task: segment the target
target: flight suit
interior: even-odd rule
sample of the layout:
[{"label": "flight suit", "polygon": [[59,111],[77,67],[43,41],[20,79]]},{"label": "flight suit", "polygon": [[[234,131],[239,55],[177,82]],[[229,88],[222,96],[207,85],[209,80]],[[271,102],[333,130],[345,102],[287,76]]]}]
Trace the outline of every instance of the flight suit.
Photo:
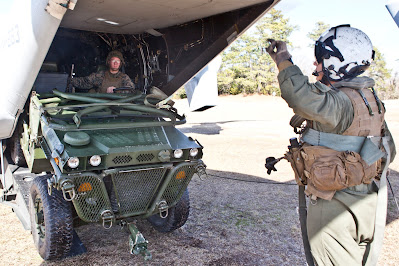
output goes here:
[{"label": "flight suit", "polygon": [[[315,201],[311,201],[308,207],[307,227],[309,241],[313,258],[318,265],[362,265],[367,254],[366,247],[373,239],[375,215],[377,203],[377,189],[374,183],[362,184],[337,191],[330,201],[319,198]],[[297,115],[312,121],[312,128],[318,131],[342,135],[352,124],[355,114],[351,99],[342,91],[333,89],[319,82],[309,83],[308,79],[297,66],[286,63],[282,68],[279,64],[280,72],[278,76],[282,97]],[[369,77],[357,77],[352,79],[335,83],[334,87],[338,88],[344,83],[346,87],[355,89],[364,88],[371,88],[375,82]],[[395,156],[395,145],[392,138],[389,144],[391,152],[391,162]],[[384,122],[386,135],[391,135]]]},{"label": "flight suit", "polygon": [[86,89],[90,89],[94,88],[98,92],[102,93],[106,93],[107,88],[112,86],[117,88],[122,87],[126,87],[135,88],[134,84],[131,80],[127,74],[120,72],[113,74],[108,71],[101,71],[93,73],[88,76],[84,77],[79,77],[71,79],[71,84],[75,87]]}]

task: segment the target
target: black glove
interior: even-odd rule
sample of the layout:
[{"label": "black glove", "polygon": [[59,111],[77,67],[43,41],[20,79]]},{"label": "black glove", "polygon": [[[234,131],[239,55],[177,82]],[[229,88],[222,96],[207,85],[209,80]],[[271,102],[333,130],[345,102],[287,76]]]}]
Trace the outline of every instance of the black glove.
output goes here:
[{"label": "black glove", "polygon": [[272,171],[277,171],[277,168],[276,170],[275,165],[279,160],[274,157],[268,157],[267,159],[266,157],[266,162],[265,166],[268,170],[267,169],[267,174],[270,175]]},{"label": "black glove", "polygon": [[273,39],[269,39],[266,41],[270,42],[270,44],[266,49],[266,50],[269,54],[277,66],[282,62],[286,60],[290,60],[292,56],[290,56],[292,55],[288,52],[286,43],[282,41],[277,41]]}]

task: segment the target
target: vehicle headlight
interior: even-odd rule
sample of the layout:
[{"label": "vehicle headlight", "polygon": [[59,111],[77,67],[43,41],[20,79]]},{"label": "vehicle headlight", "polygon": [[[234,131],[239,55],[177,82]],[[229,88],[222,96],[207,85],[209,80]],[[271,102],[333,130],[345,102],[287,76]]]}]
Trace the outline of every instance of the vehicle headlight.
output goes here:
[{"label": "vehicle headlight", "polygon": [[183,150],[180,149],[176,149],[173,154],[174,157],[178,159],[182,157],[183,155]]},{"label": "vehicle headlight", "polygon": [[94,155],[90,158],[89,162],[92,166],[96,166],[100,165],[101,161],[101,157],[98,155]]},{"label": "vehicle headlight", "polygon": [[198,149],[197,148],[194,148],[190,149],[190,155],[191,157],[195,157],[198,153]]},{"label": "vehicle headlight", "polygon": [[77,168],[79,165],[79,158],[77,157],[71,157],[69,158],[67,163],[70,168]]}]

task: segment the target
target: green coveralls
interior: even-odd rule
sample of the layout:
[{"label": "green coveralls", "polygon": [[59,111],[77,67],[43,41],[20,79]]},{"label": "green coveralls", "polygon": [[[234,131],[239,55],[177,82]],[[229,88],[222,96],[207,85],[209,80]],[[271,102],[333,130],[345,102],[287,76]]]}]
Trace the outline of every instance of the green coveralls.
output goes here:
[{"label": "green coveralls", "polygon": [[[363,257],[367,257],[366,246],[373,240],[375,215],[377,202],[377,193],[374,184],[366,185],[362,184],[336,192],[332,200],[328,201],[318,198],[316,204],[309,204],[308,209],[307,225],[308,235],[311,251],[315,261],[319,265],[360,265],[364,263]],[[334,90],[320,82],[310,83],[297,66],[293,65],[282,70],[278,76],[282,97],[296,114],[313,121],[313,128],[319,131],[330,133],[341,134],[350,126],[353,120],[354,110],[351,101],[345,93]],[[351,80],[351,87],[370,87],[374,85],[374,81],[366,77],[358,77]],[[391,149],[391,162],[395,155],[395,147],[392,137],[389,145]]]}]

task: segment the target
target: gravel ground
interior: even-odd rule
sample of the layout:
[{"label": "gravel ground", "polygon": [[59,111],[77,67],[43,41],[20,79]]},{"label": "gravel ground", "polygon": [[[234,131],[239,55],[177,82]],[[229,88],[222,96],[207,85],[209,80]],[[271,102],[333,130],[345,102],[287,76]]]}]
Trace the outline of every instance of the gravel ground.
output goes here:
[{"label": "gravel ground", "polygon": [[[146,265],[306,265],[303,249],[297,210],[297,186],[293,184],[293,175],[287,162],[281,161],[277,166],[278,171],[268,176],[264,168],[264,159],[269,156],[283,156],[289,140],[294,134],[288,123],[292,113],[284,101],[278,97],[256,96],[220,96],[218,106],[201,113],[188,113],[186,101],[178,100],[176,105],[180,111],[186,113],[188,123],[179,127],[183,132],[199,141],[204,147],[204,160],[208,168],[208,178],[201,179],[195,176],[189,186],[191,205],[190,218],[183,227],[169,234],[160,233],[154,230],[147,221],[137,221],[138,227],[149,242],[149,249],[154,258]],[[30,232],[25,231],[10,207],[0,204],[0,261],[8,265],[59,265],[144,265],[143,260],[139,257],[130,255],[128,251],[128,233],[116,226],[108,230],[104,230],[101,225],[86,225],[75,229],[89,251],[85,254],[51,263],[44,263],[35,250]],[[387,224],[383,249],[378,265],[399,265],[399,214],[390,191]],[[399,140],[399,100],[386,102],[388,123],[395,139]],[[399,158],[391,166],[391,183],[399,201]],[[285,183],[280,185],[270,184],[274,181]]]}]

